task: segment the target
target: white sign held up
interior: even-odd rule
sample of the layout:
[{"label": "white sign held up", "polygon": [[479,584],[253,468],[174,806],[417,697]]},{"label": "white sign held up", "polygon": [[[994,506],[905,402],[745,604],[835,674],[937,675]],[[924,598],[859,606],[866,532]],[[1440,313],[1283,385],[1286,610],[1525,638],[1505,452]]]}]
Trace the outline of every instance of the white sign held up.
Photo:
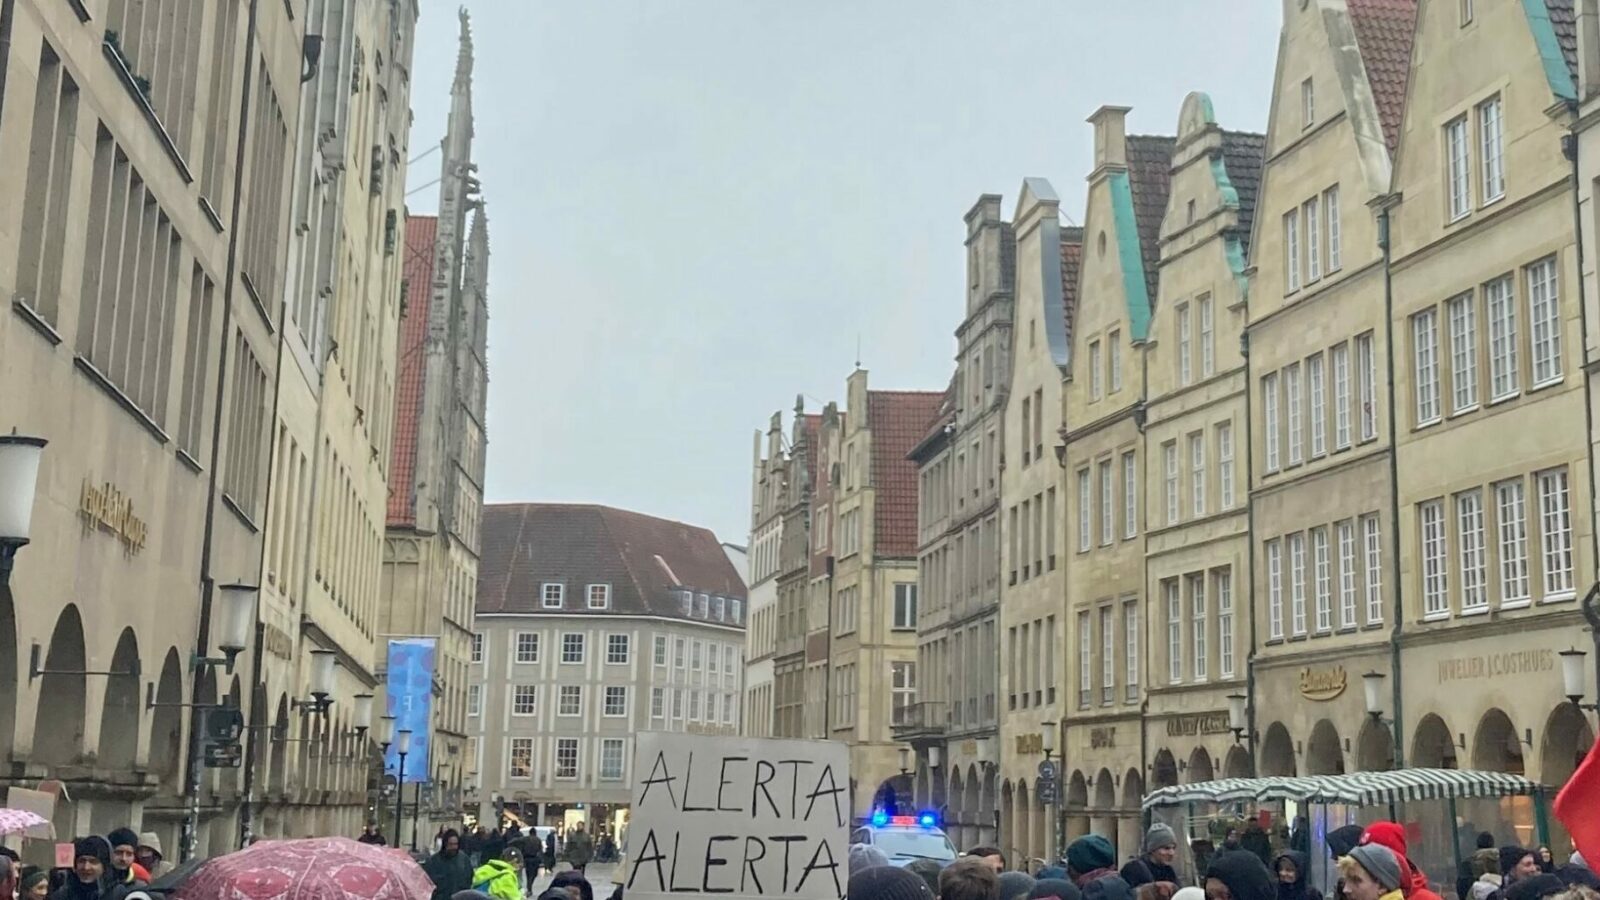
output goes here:
[{"label": "white sign held up", "polygon": [[751,897],[838,900],[844,896],[848,873],[848,838],[851,810],[848,746],[833,742],[643,732],[637,737],[632,772],[632,806],[625,848],[630,869],[624,889],[628,900],[667,900],[672,895],[697,894],[731,898]]}]

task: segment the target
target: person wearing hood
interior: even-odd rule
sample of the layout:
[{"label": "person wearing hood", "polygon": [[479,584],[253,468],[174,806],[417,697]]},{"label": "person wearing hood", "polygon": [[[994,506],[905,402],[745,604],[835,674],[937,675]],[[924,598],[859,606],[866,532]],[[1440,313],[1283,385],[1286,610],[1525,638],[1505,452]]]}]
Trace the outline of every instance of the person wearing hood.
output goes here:
[{"label": "person wearing hood", "polygon": [[1484,874],[1499,871],[1498,856],[1493,835],[1488,832],[1478,832],[1473,839],[1475,847],[1466,857],[1461,860],[1458,867],[1457,894],[1463,900],[1468,900],[1472,892],[1473,886]]},{"label": "person wearing hood", "polygon": [[174,869],[173,864],[165,860],[159,835],[153,832],[144,832],[139,834],[135,860],[149,872],[152,879],[158,879]]},{"label": "person wearing hood", "polygon": [[1090,882],[1107,875],[1116,875],[1115,864],[1115,850],[1106,838],[1094,833],[1078,838],[1067,847],[1066,859],[1069,877],[1080,889],[1086,891]]},{"label": "person wearing hood", "polygon": [[1082,894],[1080,890],[1068,880],[1062,877],[1041,877],[1036,882],[1033,888],[1029,893],[1029,900],[1081,900]]},{"label": "person wearing hood", "polygon": [[1122,867],[1120,875],[1131,886],[1135,887],[1154,882],[1164,882],[1178,884],[1179,880],[1173,864],[1176,858],[1178,844],[1176,834],[1170,826],[1159,822],[1150,827],[1144,838],[1141,856],[1129,862]]},{"label": "person wearing hood", "polygon": [[1403,900],[1402,886],[1404,877],[1399,856],[1384,844],[1368,842],[1354,847],[1348,855],[1339,858],[1338,866],[1343,877],[1344,891],[1351,900]]},{"label": "person wearing hood", "polygon": [[1248,820],[1240,842],[1243,849],[1256,854],[1265,866],[1271,866],[1273,851],[1270,837],[1260,821],[1259,815],[1252,817]]},{"label": "person wearing hood", "polygon": [[887,865],[870,867],[850,874],[845,892],[847,900],[934,900],[934,895],[922,878],[902,868]]},{"label": "person wearing hood", "polygon": [[943,866],[936,860],[919,858],[911,860],[904,868],[922,878],[927,884],[931,895],[937,898],[939,876]]},{"label": "person wearing hood", "polygon": [[117,900],[134,890],[149,884],[148,872],[142,878],[136,870],[138,835],[129,828],[116,828],[109,833],[106,839],[111,848],[110,863],[102,879],[106,896],[112,900]]},{"label": "person wearing hood", "polygon": [[868,844],[856,843],[849,847],[848,872],[850,876],[872,867],[889,865],[890,861],[885,853],[880,849]]},{"label": "person wearing hood", "polygon": [[1296,850],[1288,850],[1279,854],[1274,861],[1274,870],[1277,877],[1278,900],[1324,900],[1319,889],[1309,885],[1309,861],[1306,853]]},{"label": "person wearing hood", "polygon": [[1361,840],[1362,845],[1379,844],[1390,850],[1399,861],[1402,876],[1401,889],[1406,900],[1442,900],[1441,896],[1430,888],[1426,875],[1409,859],[1407,843],[1403,827],[1396,823],[1388,821],[1378,821],[1369,825],[1363,833]]},{"label": "person wearing hood", "polygon": [[998,877],[999,892],[1000,900],[1027,900],[1027,896],[1035,885],[1037,881],[1025,872],[1017,871],[1002,872]]},{"label": "person wearing hood", "polygon": [[1214,857],[1205,874],[1205,892],[1207,900],[1276,900],[1277,894],[1270,872],[1257,855],[1248,851],[1224,851]]},{"label": "person wearing hood", "polygon": [[1516,845],[1500,847],[1499,854],[1500,872],[1504,884],[1507,889],[1520,880],[1532,877],[1540,873],[1535,851]]},{"label": "person wearing hood", "polygon": [[1135,895],[1131,886],[1116,873],[1113,872],[1090,880],[1083,887],[1082,900],[1135,900]]},{"label": "person wearing hood", "polygon": [[47,900],[49,893],[49,871],[36,866],[27,866],[22,869],[17,885],[17,894],[18,900]]},{"label": "person wearing hood", "polygon": [[523,860],[520,852],[507,848],[502,857],[488,860],[472,874],[472,889],[485,892],[494,900],[522,900],[523,895],[520,878]]},{"label": "person wearing hood", "polygon": [[470,889],[473,885],[473,870],[467,857],[461,850],[461,838],[454,829],[448,829],[443,832],[438,851],[431,856],[423,866],[424,871],[435,885],[431,900],[448,900],[460,891]]},{"label": "person wearing hood", "polygon": [[105,894],[103,880],[110,867],[111,849],[105,838],[96,835],[77,839],[74,848],[74,866],[65,883],[50,896],[50,900],[101,900]]},{"label": "person wearing hood", "polygon": [[572,900],[594,900],[593,886],[582,872],[575,870],[569,870],[557,874],[553,877],[550,888],[563,888],[573,895]]},{"label": "person wearing hood", "polygon": [[1504,900],[1538,900],[1565,892],[1568,886],[1556,875],[1542,872],[1529,877],[1520,879],[1504,891]]},{"label": "person wearing hood", "polygon": [[368,821],[363,828],[363,833],[356,839],[361,843],[366,844],[383,846],[388,844],[385,838],[382,834],[381,830],[375,821]]}]

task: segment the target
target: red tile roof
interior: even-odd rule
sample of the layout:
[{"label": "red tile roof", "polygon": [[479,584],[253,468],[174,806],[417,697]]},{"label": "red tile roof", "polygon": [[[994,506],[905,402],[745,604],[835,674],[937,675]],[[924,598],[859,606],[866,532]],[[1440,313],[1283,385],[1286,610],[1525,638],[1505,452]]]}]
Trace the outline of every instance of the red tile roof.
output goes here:
[{"label": "red tile roof", "polygon": [[1581,84],[1578,67],[1577,27],[1574,0],[1546,0],[1546,9],[1569,72],[1575,85]]},{"label": "red tile roof", "polygon": [[[588,504],[520,503],[484,505],[476,610],[480,613],[543,613],[540,597],[543,583],[565,584],[564,614],[604,615],[639,614],[685,618],[682,606],[671,590],[679,588],[743,599],[746,595],[745,585],[715,535],[706,528],[614,508]],[[610,601],[607,610],[588,610],[585,591],[588,584],[611,584]]]},{"label": "red tile roof", "polygon": [[1060,252],[1061,262],[1063,312],[1065,326],[1065,334],[1069,347],[1072,339],[1080,269],[1082,260],[1083,238],[1083,229],[1079,227],[1062,227],[1061,232]]},{"label": "red tile roof", "polygon": [[403,527],[415,525],[415,473],[419,420],[422,413],[426,363],[424,347],[432,285],[437,229],[437,216],[407,216],[402,277],[406,285],[405,305],[400,325],[397,353],[397,372],[387,514],[387,525]]},{"label": "red tile roof", "polygon": [[917,517],[918,465],[907,456],[926,432],[926,427],[945,398],[945,392],[868,391],[866,424],[871,433],[871,478],[875,489],[874,552],[878,558],[916,557],[918,541]]},{"label": "red tile roof", "polygon": [[1347,7],[1390,153],[1397,149],[1417,16],[1417,0],[1347,0]]}]

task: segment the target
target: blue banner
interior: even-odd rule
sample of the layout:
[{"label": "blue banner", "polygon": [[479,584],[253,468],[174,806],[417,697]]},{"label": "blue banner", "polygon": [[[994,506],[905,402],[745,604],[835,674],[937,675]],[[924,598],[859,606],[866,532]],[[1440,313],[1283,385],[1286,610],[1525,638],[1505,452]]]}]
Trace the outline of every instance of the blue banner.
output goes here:
[{"label": "blue banner", "polygon": [[387,713],[395,717],[395,742],[389,746],[385,760],[385,772],[392,777],[399,769],[398,733],[408,728],[412,733],[409,750],[405,762],[404,783],[428,782],[430,770],[429,759],[431,729],[432,687],[436,648],[436,640],[432,638],[411,638],[388,641],[386,694]]}]

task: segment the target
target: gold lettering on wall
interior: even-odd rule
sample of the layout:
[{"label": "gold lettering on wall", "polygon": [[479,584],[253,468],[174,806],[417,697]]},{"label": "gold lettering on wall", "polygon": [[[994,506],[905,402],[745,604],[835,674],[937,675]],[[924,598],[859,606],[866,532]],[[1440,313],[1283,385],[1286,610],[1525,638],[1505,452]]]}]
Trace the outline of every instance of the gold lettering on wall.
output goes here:
[{"label": "gold lettering on wall", "polygon": [[1111,748],[1115,747],[1115,737],[1116,731],[1114,727],[1097,727],[1090,730],[1090,745],[1091,749]]},{"label": "gold lettering on wall", "polygon": [[137,554],[144,548],[148,531],[146,523],[134,514],[132,501],[118,488],[109,481],[98,487],[85,478],[82,488],[79,512],[89,527],[109,532],[119,540],[129,555]]},{"label": "gold lettering on wall", "polygon": [[1230,733],[1228,714],[1224,712],[1178,716],[1167,720],[1166,730],[1168,737],[1225,734]]},{"label": "gold lettering on wall", "polygon": [[1043,753],[1043,744],[1042,735],[1038,733],[1031,734],[1020,734],[1015,737],[1015,745],[1016,753],[1023,755]]},{"label": "gold lettering on wall", "polygon": [[1438,679],[1441,684],[1455,681],[1523,674],[1549,672],[1555,668],[1555,652],[1549,649],[1532,649],[1528,650],[1450,658],[1438,661]]},{"label": "gold lettering on wall", "polygon": [[1299,690],[1306,699],[1316,701],[1327,701],[1337,698],[1345,691],[1347,684],[1347,673],[1341,665],[1325,669],[1303,668],[1299,678]]}]

